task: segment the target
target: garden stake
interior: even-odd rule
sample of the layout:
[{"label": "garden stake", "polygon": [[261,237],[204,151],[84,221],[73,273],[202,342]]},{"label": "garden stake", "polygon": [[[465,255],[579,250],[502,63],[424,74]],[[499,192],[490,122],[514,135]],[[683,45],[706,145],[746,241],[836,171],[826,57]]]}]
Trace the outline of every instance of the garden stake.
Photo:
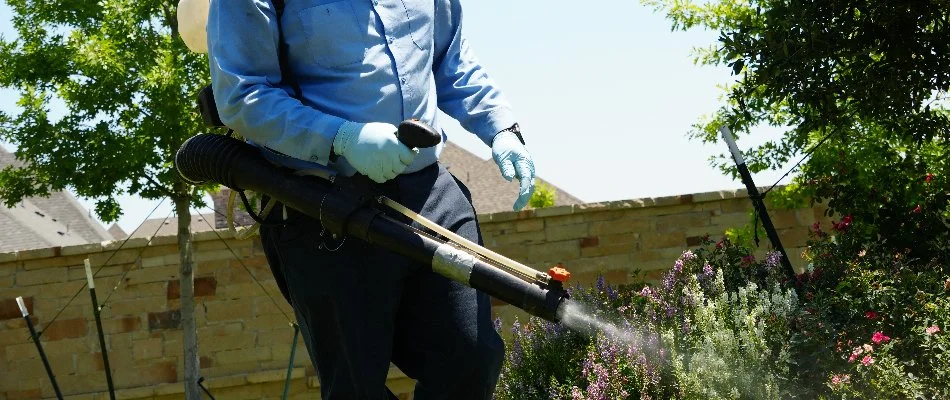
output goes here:
[{"label": "garden stake", "polygon": [[772,244],[773,248],[780,252],[782,256],[780,261],[787,272],[789,278],[794,280],[795,272],[792,266],[775,228],[770,218],[762,197],[755,185],[744,159],[739,151],[734,138],[729,128],[722,126],[719,129],[721,136],[726,142],[729,148],[731,154],[736,164],[742,180],[746,187],[755,210],[756,214],[761,218],[763,226],[769,239]]},{"label": "garden stake", "polygon": [[205,379],[204,377],[200,377],[197,381],[198,386],[206,393],[211,400],[215,400],[214,396],[211,393],[203,384],[203,382]]},{"label": "garden stake", "polygon": [[32,322],[27,308],[21,295],[15,299],[26,322],[29,330],[34,341],[54,390],[58,400],[63,400],[63,396],[57,384],[56,380],[42,346],[38,335]]},{"label": "garden stake", "polygon": [[91,301],[92,302],[100,346],[110,399],[115,400],[115,392],[114,387],[103,330],[101,322],[100,309],[96,295],[94,280],[91,268],[90,260],[88,258],[84,260],[85,269]]},{"label": "garden stake", "polygon": [[294,329],[294,334],[293,338],[292,345],[288,366],[284,389],[282,397],[282,400],[286,400],[288,395],[291,381],[296,349],[298,340],[299,332],[299,326],[295,323],[291,323],[291,325]]}]

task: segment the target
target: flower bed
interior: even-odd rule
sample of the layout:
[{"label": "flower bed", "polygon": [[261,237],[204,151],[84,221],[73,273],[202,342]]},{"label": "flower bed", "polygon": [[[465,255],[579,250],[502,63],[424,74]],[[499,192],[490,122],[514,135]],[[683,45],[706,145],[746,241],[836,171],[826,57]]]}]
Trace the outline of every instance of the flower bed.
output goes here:
[{"label": "flower bed", "polygon": [[890,398],[950,398],[950,340],[944,332],[950,324],[950,266],[946,259],[915,260],[863,242],[847,233],[853,221],[849,218],[836,223],[831,233],[816,227],[807,255],[810,270],[790,281],[781,269],[779,253],[770,253],[759,261],[746,248],[727,241],[706,241],[699,248],[685,251],[659,283],[610,287],[601,279],[593,288],[572,287],[572,297],[589,307],[589,314],[609,326],[588,335],[537,319],[514,323],[508,345],[508,356],[496,395],[498,399],[685,399]]}]

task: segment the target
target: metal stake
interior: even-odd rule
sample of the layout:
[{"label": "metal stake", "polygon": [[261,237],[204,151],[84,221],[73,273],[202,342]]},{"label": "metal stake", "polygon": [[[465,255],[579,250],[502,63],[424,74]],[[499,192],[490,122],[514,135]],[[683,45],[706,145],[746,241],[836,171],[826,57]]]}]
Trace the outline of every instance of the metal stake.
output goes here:
[{"label": "metal stake", "polygon": [[89,291],[91,297],[100,346],[110,399],[115,400],[115,393],[111,370],[100,316],[100,307],[97,300],[94,281],[90,261],[88,258],[84,260],[85,270],[87,278]]},{"label": "metal stake", "polygon": [[736,164],[742,180],[746,187],[756,212],[762,220],[763,226],[772,245],[782,256],[781,262],[783,266],[787,271],[789,277],[794,278],[795,272],[792,266],[775,228],[771,220],[761,195],[755,185],[744,159],[739,151],[734,138],[729,128],[722,126],[719,129],[721,136],[726,142],[729,147],[730,152]]},{"label": "metal stake", "polygon": [[56,380],[42,346],[38,335],[37,334],[22,296],[18,296],[16,301],[21,311],[22,316],[26,321],[29,330],[34,341],[54,390],[58,399],[63,400],[63,396],[57,384]]},{"label": "metal stake", "polygon": [[290,323],[294,329],[294,333],[292,345],[288,366],[284,389],[282,397],[282,400],[286,400],[288,396],[291,381],[296,349],[299,335],[299,325],[295,323]]}]

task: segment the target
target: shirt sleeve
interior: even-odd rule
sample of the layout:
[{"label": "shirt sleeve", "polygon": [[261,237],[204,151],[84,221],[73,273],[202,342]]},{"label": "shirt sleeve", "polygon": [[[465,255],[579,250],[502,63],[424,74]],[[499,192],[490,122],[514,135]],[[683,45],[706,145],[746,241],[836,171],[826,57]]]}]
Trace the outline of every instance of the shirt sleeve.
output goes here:
[{"label": "shirt sleeve", "polygon": [[489,146],[497,132],[512,126],[516,120],[509,104],[477,59],[462,34],[462,12],[459,0],[436,0],[434,36],[435,50],[433,68],[437,92],[439,109],[459,121],[463,128],[473,133]]},{"label": "shirt sleeve", "polygon": [[213,90],[219,115],[226,125],[252,141],[295,158],[328,164],[333,139],[344,120],[306,105],[292,96],[292,89],[286,84],[282,85],[280,65],[278,55],[279,33],[272,3],[268,0],[211,0],[208,25],[209,60]]}]

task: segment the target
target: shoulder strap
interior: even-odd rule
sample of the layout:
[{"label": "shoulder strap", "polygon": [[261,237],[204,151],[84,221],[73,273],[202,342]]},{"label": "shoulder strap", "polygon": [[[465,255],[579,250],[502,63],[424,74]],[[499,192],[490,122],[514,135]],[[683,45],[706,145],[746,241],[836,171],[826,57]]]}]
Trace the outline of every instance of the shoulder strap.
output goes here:
[{"label": "shoulder strap", "polygon": [[302,97],[302,91],[289,65],[287,45],[283,38],[282,23],[281,22],[285,4],[283,0],[271,0],[275,8],[276,19],[279,36],[279,52],[278,56],[282,78],[283,80],[291,85],[294,91],[295,97],[299,99]]}]

